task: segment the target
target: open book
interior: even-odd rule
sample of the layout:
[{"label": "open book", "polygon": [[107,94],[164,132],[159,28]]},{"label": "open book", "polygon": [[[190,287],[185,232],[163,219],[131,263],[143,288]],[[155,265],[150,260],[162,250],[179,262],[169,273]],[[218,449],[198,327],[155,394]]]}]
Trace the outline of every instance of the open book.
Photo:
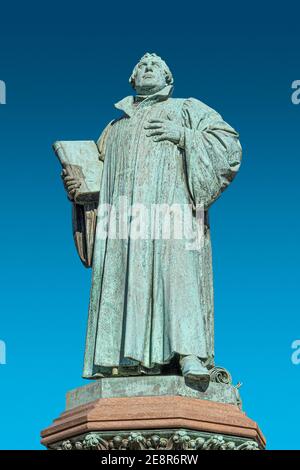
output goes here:
[{"label": "open book", "polygon": [[101,161],[98,147],[94,141],[58,141],[53,144],[53,148],[62,166],[67,172],[71,176],[81,181],[81,186],[77,191],[74,199],[76,203],[83,204],[96,201],[99,193],[103,166],[102,159]]}]

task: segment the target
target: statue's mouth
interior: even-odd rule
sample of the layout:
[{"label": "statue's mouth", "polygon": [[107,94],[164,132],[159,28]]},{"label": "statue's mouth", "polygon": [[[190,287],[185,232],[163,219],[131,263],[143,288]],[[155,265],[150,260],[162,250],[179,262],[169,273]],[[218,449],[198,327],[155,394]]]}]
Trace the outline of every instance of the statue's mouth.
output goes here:
[{"label": "statue's mouth", "polygon": [[144,74],[143,78],[147,79],[148,78],[153,78],[153,74],[151,73],[148,73]]}]

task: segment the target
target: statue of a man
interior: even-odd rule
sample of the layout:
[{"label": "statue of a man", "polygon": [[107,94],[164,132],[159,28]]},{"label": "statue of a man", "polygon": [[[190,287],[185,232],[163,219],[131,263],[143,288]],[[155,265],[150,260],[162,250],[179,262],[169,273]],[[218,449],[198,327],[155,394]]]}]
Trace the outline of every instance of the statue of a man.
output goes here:
[{"label": "statue of a man", "polygon": [[[241,150],[237,132],[215,111],[195,98],[182,99],[172,98],[173,77],[166,63],[156,54],[146,53],[134,68],[130,81],[136,93],[121,100],[114,106],[122,112],[121,116],[108,124],[97,143],[103,165],[102,179],[97,202],[80,205],[73,201],[82,182],[63,171],[64,184],[73,203],[73,226],[76,245],[82,261],[93,269],[83,377],[96,378],[105,376],[168,373],[176,371],[191,380],[209,381],[209,370],[214,364],[213,293],[210,235],[207,210],[234,178],[240,166]],[[125,216],[128,226],[119,237],[108,236],[116,222],[120,223],[122,216],[120,197],[126,198],[130,205],[170,207],[187,205],[191,211],[193,223],[197,223],[197,207],[202,206],[205,216],[201,249],[187,249],[187,240],[182,237],[173,238],[145,237],[133,239],[131,234],[135,220],[132,215]],[[115,217],[104,218],[98,211],[105,206],[114,207]],[[103,236],[103,226],[107,228],[107,236]]]}]

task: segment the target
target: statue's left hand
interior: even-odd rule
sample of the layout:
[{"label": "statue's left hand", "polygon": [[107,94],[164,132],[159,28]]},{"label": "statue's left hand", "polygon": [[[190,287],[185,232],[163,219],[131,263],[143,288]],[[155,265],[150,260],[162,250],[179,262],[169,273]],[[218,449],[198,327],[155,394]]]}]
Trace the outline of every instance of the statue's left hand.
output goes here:
[{"label": "statue's left hand", "polygon": [[146,135],[149,137],[155,136],[153,140],[157,142],[167,140],[177,145],[180,141],[182,137],[184,130],[182,126],[177,123],[178,122],[173,121],[169,118],[170,119],[150,119],[145,127],[148,131]]}]

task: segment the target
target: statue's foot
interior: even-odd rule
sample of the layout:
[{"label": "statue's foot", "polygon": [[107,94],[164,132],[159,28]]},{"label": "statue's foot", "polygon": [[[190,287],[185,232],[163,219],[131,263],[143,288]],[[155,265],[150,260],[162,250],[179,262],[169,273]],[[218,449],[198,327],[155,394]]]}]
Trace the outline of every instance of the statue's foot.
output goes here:
[{"label": "statue's foot", "polygon": [[204,366],[199,358],[193,355],[186,356],[182,356],[180,360],[180,364],[183,376],[187,379],[194,382],[200,382],[203,387],[208,387],[210,379],[210,375],[206,367]]}]

